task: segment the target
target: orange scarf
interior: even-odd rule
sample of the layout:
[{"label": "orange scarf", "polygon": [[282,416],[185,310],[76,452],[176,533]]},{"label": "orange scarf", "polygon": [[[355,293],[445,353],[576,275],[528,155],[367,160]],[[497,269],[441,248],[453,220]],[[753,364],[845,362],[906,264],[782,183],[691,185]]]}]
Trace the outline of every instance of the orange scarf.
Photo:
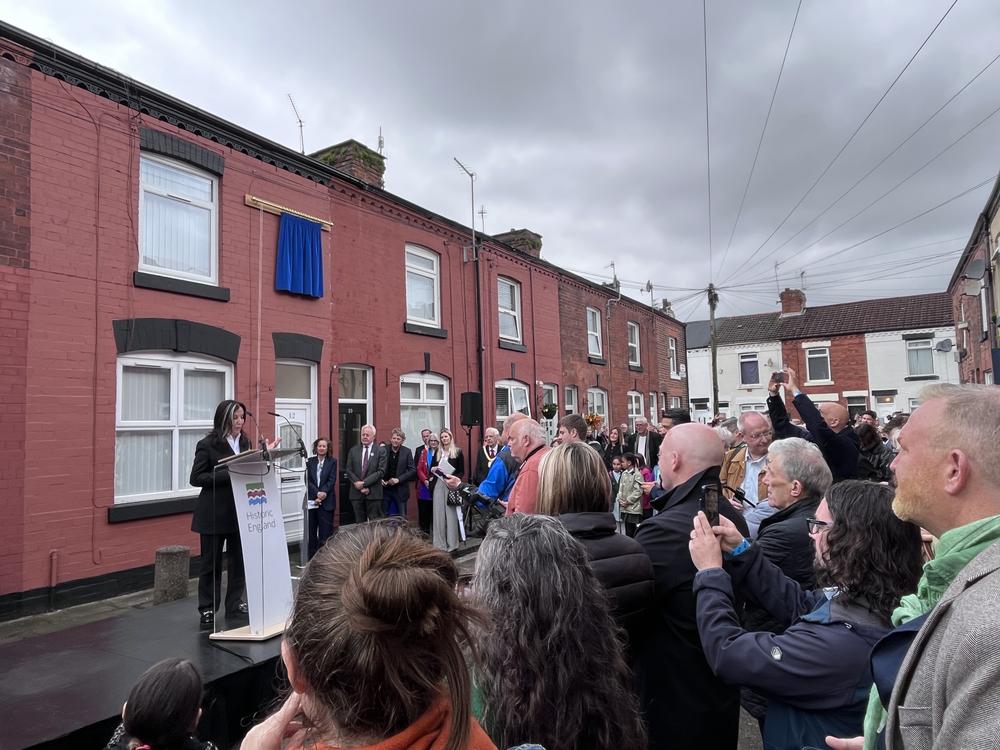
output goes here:
[{"label": "orange scarf", "polygon": [[[432,704],[430,708],[411,725],[395,735],[375,744],[353,750],[444,750],[450,737],[450,708],[446,699],[440,698]],[[471,720],[471,728],[467,750],[497,750],[493,743],[475,720]],[[319,743],[310,750],[338,750],[338,748],[324,743]],[[293,750],[303,750],[301,747]]]}]

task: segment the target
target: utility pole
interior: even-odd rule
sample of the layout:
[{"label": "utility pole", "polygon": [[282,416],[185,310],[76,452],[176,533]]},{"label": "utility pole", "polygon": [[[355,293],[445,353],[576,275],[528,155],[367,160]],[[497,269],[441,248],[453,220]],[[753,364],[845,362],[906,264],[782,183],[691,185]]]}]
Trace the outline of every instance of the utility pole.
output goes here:
[{"label": "utility pole", "polygon": [[710,335],[711,357],[712,385],[712,410],[713,416],[718,413],[718,395],[719,389],[717,363],[717,342],[716,321],[715,314],[718,301],[718,294],[714,284],[710,283],[707,289],[707,294],[710,317]]}]

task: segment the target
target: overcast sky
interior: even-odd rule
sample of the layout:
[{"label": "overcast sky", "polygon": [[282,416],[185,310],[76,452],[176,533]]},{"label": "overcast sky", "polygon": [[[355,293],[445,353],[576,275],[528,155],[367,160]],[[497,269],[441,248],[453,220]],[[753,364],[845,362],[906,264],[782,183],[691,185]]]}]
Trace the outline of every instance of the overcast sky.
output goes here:
[{"label": "overcast sky", "polygon": [[[304,121],[307,152],[353,137],[375,148],[381,127],[388,161],[385,187],[394,193],[467,225],[470,219],[469,180],[451,160],[456,156],[477,173],[476,206],[485,205],[487,233],[526,227],[543,235],[543,258],[598,279],[614,261],[626,294],[649,300],[639,289],[648,278],[686,320],[705,316],[705,307],[690,292],[713,281],[720,286],[721,314],[774,310],[778,287],[804,284],[811,305],[944,290],[1000,165],[1000,99],[1000,60],[995,63],[889,159],[825,213],[819,215],[1000,54],[1000,1],[968,0],[958,2],[836,162],[803,198],[951,6],[951,0],[803,0],[738,227],[733,231],[799,1],[795,0],[709,0],[707,12],[712,238],[710,259],[702,3],[691,1],[606,3],[589,2],[321,1],[288,4],[111,0],[90,3],[0,0],[0,18],[292,148],[298,148],[298,128],[285,94],[292,93]],[[986,181],[985,185],[869,242],[864,241]],[[910,175],[987,117],[986,121],[914,176]],[[909,176],[906,183],[850,221],[853,216]]]}]

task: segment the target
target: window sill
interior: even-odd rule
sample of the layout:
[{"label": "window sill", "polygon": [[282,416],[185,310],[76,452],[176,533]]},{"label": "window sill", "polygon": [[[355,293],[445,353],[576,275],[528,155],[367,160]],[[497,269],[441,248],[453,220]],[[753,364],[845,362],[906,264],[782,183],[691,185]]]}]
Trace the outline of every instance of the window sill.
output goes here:
[{"label": "window sill", "polygon": [[143,272],[136,270],[133,274],[133,287],[156,290],[225,302],[230,301],[230,289],[201,283]]},{"label": "window sill", "polygon": [[632,372],[642,373],[644,371],[642,365],[629,364],[628,369]]},{"label": "window sill", "polygon": [[449,336],[446,329],[407,322],[404,325],[404,332],[409,333],[445,339]]},{"label": "window sill", "polygon": [[814,381],[806,381],[801,384],[805,387],[818,386],[827,386],[835,384],[833,380],[816,380]]},{"label": "window sill", "polygon": [[940,380],[939,376],[935,374],[926,375],[908,376],[904,377],[905,382],[921,381],[925,381]]},{"label": "window sill", "polygon": [[756,389],[761,388],[761,383],[754,383],[752,384],[740,384],[739,389],[752,390]]},{"label": "window sill", "polygon": [[162,517],[192,512],[197,501],[197,495],[188,497],[125,503],[110,506],[107,510],[107,520],[109,524],[113,524],[145,519]]},{"label": "window sill", "polygon": [[681,374],[677,373],[670,373],[670,378],[674,380],[682,380]]},{"label": "window sill", "polygon": [[603,357],[588,355],[588,361],[590,364],[601,365],[606,365],[607,361]]},{"label": "window sill", "polygon": [[525,345],[511,341],[500,339],[497,346],[501,349],[523,353],[527,353],[527,348]]}]

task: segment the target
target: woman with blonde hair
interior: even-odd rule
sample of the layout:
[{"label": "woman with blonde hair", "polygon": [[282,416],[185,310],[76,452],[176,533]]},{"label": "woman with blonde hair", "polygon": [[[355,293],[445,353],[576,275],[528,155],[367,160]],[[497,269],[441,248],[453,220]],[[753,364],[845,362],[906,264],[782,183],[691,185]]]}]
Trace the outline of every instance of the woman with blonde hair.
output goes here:
[{"label": "woman with blonde hair", "polygon": [[566,443],[545,454],[540,465],[537,513],[556,517],[576,540],[583,545],[596,577],[608,594],[613,615],[632,641],[643,624],[654,593],[653,566],[642,546],[632,538],[616,533],[616,522],[610,511],[611,497],[611,482],[600,455],[584,443]]},{"label": "woman with blonde hair", "polygon": [[[433,492],[433,542],[436,547],[450,552],[458,548],[461,538],[458,515],[459,507],[448,504],[449,489],[444,482],[439,481],[435,485]],[[464,455],[454,440],[454,436],[450,429],[444,428],[439,433],[440,447],[437,464],[432,470],[439,478],[443,476],[456,476],[461,479],[464,475]]]},{"label": "woman with blonde hair", "polygon": [[428,544],[417,531],[394,519],[344,527],[317,554],[304,571],[282,645],[282,656],[293,692],[276,714],[252,730],[241,746],[245,750],[365,748],[372,750],[496,750],[470,714],[470,667],[465,654],[473,649],[469,626],[482,617],[455,592],[459,574],[452,557]]}]

